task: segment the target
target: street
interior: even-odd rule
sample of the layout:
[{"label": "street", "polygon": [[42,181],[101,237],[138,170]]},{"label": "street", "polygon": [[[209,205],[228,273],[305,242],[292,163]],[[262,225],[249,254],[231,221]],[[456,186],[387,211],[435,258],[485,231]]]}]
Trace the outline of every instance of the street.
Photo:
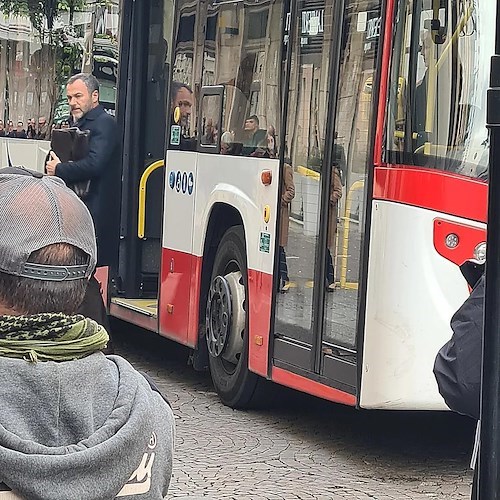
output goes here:
[{"label": "street", "polygon": [[187,363],[187,349],[146,331],[115,321],[113,327],[117,353],[124,356],[135,366],[151,375],[172,404],[176,418],[177,441],[173,475],[168,498],[177,499],[314,499],[468,499],[472,474],[468,468],[474,425],[472,421],[450,413],[357,411],[276,386],[272,388],[272,403],[262,410],[236,411],[222,405],[213,389],[208,373],[196,373]]}]

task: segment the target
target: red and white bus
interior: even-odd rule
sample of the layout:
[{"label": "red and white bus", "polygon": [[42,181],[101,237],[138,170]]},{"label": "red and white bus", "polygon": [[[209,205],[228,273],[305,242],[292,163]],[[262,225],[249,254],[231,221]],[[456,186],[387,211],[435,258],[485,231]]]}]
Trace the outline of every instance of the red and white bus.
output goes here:
[{"label": "red and white bus", "polygon": [[[458,266],[470,258],[484,258],[487,203],[487,166],[488,136],[485,124],[485,100],[490,56],[494,53],[495,7],[491,2],[434,0],[341,1],[325,0],[191,0],[140,2],[122,1],[121,48],[117,117],[123,131],[123,183],[119,257],[110,289],[110,314],[191,347],[195,369],[209,367],[215,388],[224,403],[233,407],[251,406],[263,378],[330,400],[362,408],[397,409],[445,409],[432,373],[435,354],[451,335],[450,317],[469,292]],[[281,262],[286,258],[288,273],[286,281]]]}]

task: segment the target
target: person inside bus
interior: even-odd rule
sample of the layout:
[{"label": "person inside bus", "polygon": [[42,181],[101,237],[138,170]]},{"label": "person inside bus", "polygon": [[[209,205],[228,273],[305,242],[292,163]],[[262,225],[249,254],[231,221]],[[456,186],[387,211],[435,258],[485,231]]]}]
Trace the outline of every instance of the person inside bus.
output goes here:
[{"label": "person inside bus", "polygon": [[205,133],[203,134],[201,143],[204,145],[212,145],[216,144],[216,128],[213,123],[213,119],[209,117],[206,121],[205,126]]},{"label": "person inside bus", "polygon": [[[263,141],[267,141],[267,131],[258,127],[260,127],[259,119],[256,115],[252,115],[247,117],[244,124],[244,133],[243,150],[242,154],[245,156],[250,156],[255,150]],[[267,149],[267,142],[266,147]]]},{"label": "person inside bus", "polygon": [[293,170],[290,159],[286,158],[284,165],[282,184],[282,193],[281,197],[280,218],[279,245],[279,292],[284,293],[289,292],[290,284],[285,248],[288,244],[289,228],[290,204],[295,196],[295,188],[293,176]]},{"label": "person inside bus", "polygon": [[0,120],[0,137],[6,137],[7,135],[4,125],[4,124],[3,120]]},{"label": "person inside bus", "polygon": [[172,471],[175,425],[172,410],[155,385],[119,356],[105,356],[102,352],[109,338],[105,329],[93,321],[76,314],[95,266],[97,253],[93,223],[89,211],[78,197],[58,178],[19,168],[0,169],[0,374],[2,381],[2,403],[0,407],[0,495],[17,499],[52,498],[65,499],[114,498],[155,500],[166,496]]},{"label": "person inside bus", "polygon": [[[95,223],[98,248],[98,266],[108,266],[112,264],[114,257],[116,216],[119,210],[119,196],[110,196],[110,193],[116,193],[116,183],[119,179],[117,158],[118,134],[115,120],[107,113],[99,102],[99,81],[91,74],[82,73],[71,77],[68,81],[66,91],[71,114],[70,119],[71,126],[90,131],[88,153],[83,159],[78,161],[62,162],[54,151],[50,151],[50,158],[46,163],[46,173],[51,176],[61,177],[68,186],[90,182],[82,197],[92,216]],[[99,282],[93,276],[89,283],[86,296],[79,312],[99,322],[110,332],[110,327],[105,306],[101,295]]]}]

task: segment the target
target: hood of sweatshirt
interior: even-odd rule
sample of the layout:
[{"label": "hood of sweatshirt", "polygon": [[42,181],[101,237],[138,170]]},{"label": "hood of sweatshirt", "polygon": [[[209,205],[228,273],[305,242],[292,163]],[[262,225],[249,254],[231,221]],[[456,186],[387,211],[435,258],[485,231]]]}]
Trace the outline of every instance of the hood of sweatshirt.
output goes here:
[{"label": "hood of sweatshirt", "polygon": [[0,481],[24,498],[49,500],[74,498],[97,499],[111,499],[116,497],[146,499],[163,498],[167,491],[171,473],[174,428],[172,412],[160,395],[152,390],[148,382],[125,360],[117,356],[106,357],[100,352],[82,359],[68,362],[44,362],[32,363],[19,359],[0,358],[0,374],[3,402],[0,409]]}]

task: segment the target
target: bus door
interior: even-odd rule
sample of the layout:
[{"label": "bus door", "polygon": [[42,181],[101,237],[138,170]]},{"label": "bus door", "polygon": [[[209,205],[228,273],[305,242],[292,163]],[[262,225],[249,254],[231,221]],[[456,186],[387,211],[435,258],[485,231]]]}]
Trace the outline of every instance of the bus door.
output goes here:
[{"label": "bus door", "polygon": [[343,24],[344,14],[336,1],[322,2],[299,1],[290,34],[292,56],[287,115],[285,175],[290,166],[293,173],[294,195],[287,210],[282,210],[279,258],[280,263],[274,332],[273,371],[287,370],[340,390],[337,400],[354,404],[357,387],[357,329],[359,310],[358,289],[363,266],[360,255],[364,244],[364,216],[366,204],[366,171],[370,127],[371,91],[378,37],[377,28],[380,16],[376,9],[368,11],[354,2],[346,2],[345,8],[356,13],[358,22]]},{"label": "bus door", "polygon": [[111,303],[111,314],[156,331],[157,321],[158,284],[161,260],[162,211],[164,182],[164,171],[163,167],[168,91],[170,50],[172,31],[173,0],[163,0],[154,2],[141,2],[133,4],[130,20],[129,32],[124,32],[122,44],[122,61],[124,66],[121,70],[121,95],[127,96],[122,100],[119,119],[125,131],[123,149],[123,184],[120,243],[117,288]]}]

